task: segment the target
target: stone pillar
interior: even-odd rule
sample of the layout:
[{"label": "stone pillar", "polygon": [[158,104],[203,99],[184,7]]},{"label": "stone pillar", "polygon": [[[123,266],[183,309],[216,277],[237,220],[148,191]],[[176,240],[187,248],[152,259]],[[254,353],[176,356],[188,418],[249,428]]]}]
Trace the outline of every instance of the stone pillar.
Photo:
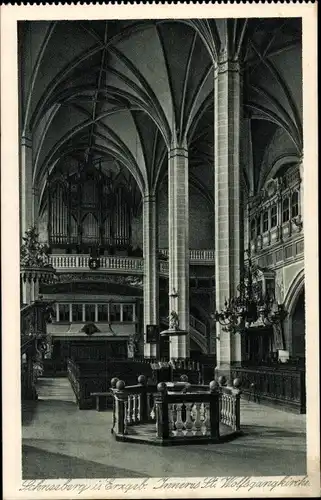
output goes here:
[{"label": "stone pillar", "polygon": [[[223,307],[225,300],[237,294],[237,286],[240,282],[240,272],[243,261],[243,246],[241,196],[240,151],[241,84],[239,64],[228,60],[226,54],[222,54],[215,74],[214,91],[214,133],[215,163],[214,167],[215,177],[215,288],[216,310],[220,311]],[[222,326],[217,323],[216,333],[220,340],[217,340],[217,368],[219,372],[229,374],[230,364],[234,362],[240,362],[242,358],[241,345],[241,335],[222,331]]]},{"label": "stone pillar", "polygon": [[20,160],[20,174],[21,178],[20,187],[20,224],[22,237],[25,233],[34,223],[34,218],[35,208],[34,203],[33,180],[32,150],[32,142],[30,134],[27,134],[21,137]]},{"label": "stone pillar", "polygon": [[157,356],[157,344],[146,344],[146,325],[159,325],[159,290],[157,248],[157,208],[155,195],[145,195],[143,202],[143,244],[144,266],[144,284],[143,282],[144,291],[144,357],[148,358]]},{"label": "stone pillar", "polygon": [[[188,183],[188,152],[186,143],[179,145],[173,145],[169,152],[168,177],[168,213],[169,235],[169,294],[171,295],[175,291],[177,296],[169,296],[169,315],[173,310],[178,314],[179,322],[179,326],[181,330],[189,331],[189,204],[188,200],[189,196]],[[189,334],[185,336],[171,336],[170,341],[170,358],[189,358]]]}]

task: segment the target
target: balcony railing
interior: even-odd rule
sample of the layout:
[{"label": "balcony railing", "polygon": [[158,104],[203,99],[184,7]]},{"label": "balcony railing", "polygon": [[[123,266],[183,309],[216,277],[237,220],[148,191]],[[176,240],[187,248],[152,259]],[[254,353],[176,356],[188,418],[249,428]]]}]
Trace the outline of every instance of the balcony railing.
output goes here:
[{"label": "balcony railing", "polygon": [[265,251],[275,252],[275,247],[279,247],[284,245],[287,247],[300,243],[303,247],[303,237],[300,219],[294,218],[267,231],[251,239],[251,251],[253,255],[260,254]]},{"label": "balcony railing", "polygon": [[[144,259],[139,257],[119,256],[101,256],[99,259],[99,267],[97,270],[123,271],[129,273],[133,272],[143,274],[144,270]],[[49,256],[49,263],[57,270],[84,270],[85,268],[89,268],[90,259],[90,255],[83,255],[58,254]],[[209,265],[214,265],[214,250],[190,250],[190,264]],[[168,275],[169,269],[169,261],[159,260],[159,271],[161,274]],[[168,256],[168,250],[160,250],[160,253],[165,256]]]},{"label": "balcony railing", "polygon": [[191,314],[189,317],[190,321],[190,325],[202,335],[205,337],[206,337],[206,325],[202,322],[193,316]]},{"label": "balcony railing", "polygon": [[[214,265],[215,259],[215,250],[213,249],[197,250],[199,249],[190,249],[190,259],[191,263],[202,263],[202,265],[206,264],[210,265]],[[169,256],[169,250],[167,249],[161,249],[160,248],[159,253],[167,257]]]},{"label": "balcony railing", "polygon": [[302,236],[300,239],[297,239],[286,244],[278,245],[277,244],[274,248],[270,248],[263,250],[258,254],[254,255],[253,259],[260,267],[264,268],[271,268],[279,266],[287,265],[293,261],[298,260],[303,258],[304,250],[304,241]]},{"label": "balcony railing", "polygon": [[[101,269],[115,271],[133,272],[143,274],[144,263],[142,258],[132,257],[110,256],[103,256],[99,258],[99,266],[98,270]],[[84,270],[85,268],[89,268],[90,256],[88,255],[66,255],[62,254],[60,255],[51,255],[49,258],[51,265],[58,270]]]}]

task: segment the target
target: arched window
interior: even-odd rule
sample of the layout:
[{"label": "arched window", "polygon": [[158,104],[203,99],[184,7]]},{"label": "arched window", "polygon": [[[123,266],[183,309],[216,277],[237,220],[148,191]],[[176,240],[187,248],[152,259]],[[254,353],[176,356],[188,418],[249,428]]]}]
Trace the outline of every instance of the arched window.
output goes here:
[{"label": "arched window", "polygon": [[282,206],[282,222],[284,223],[288,221],[289,219],[290,214],[289,209],[289,198],[287,197],[283,199]]},{"label": "arched window", "polygon": [[294,191],[291,198],[291,217],[293,218],[298,216],[299,212],[299,195],[298,191]]},{"label": "arched window", "polygon": [[277,205],[273,205],[271,208],[271,228],[273,228],[277,226]]}]

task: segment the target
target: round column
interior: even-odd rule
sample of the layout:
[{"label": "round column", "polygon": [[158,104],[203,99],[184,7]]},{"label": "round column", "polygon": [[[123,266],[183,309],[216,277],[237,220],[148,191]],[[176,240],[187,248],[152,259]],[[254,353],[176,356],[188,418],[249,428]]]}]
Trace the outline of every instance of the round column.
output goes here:
[{"label": "round column", "polygon": [[[169,152],[168,177],[168,194],[169,248],[169,315],[173,311],[177,313],[179,322],[179,328],[184,331],[189,331],[189,200],[188,177],[188,150],[185,142],[182,144],[172,146]],[[170,359],[184,359],[189,357],[189,335],[170,336]]]},{"label": "round column", "polygon": [[[240,121],[241,91],[240,70],[238,62],[228,60],[227,53],[222,53],[215,73],[214,92],[214,140],[215,158],[214,162],[215,192],[215,306],[217,311],[223,308],[225,300],[237,294],[237,286],[240,281],[240,273],[243,262],[244,245],[243,240],[243,218],[241,196],[240,155]],[[240,335],[223,331],[222,326],[217,323],[217,367],[219,371],[229,373],[231,363],[242,361],[242,344]]]},{"label": "round column", "polygon": [[143,244],[144,266],[144,327],[144,357],[149,358],[153,358],[157,357],[157,344],[147,343],[146,332],[147,325],[159,325],[159,289],[158,270],[157,265],[158,261],[157,256],[157,212],[156,199],[155,195],[145,195],[143,201]]}]

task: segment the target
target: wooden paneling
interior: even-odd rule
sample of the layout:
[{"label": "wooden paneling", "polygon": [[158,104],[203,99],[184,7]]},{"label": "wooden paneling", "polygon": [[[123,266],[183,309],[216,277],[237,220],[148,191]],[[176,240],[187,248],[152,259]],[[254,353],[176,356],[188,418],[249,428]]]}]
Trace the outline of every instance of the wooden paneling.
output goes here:
[{"label": "wooden paneling", "polygon": [[127,385],[132,385],[136,383],[139,375],[143,374],[146,378],[151,377],[152,373],[149,364],[128,360],[124,360],[106,359],[105,361],[77,360],[68,359],[67,363],[68,373],[68,377],[75,393],[79,409],[89,409],[95,407],[95,402],[91,394],[95,392],[106,392],[110,386],[111,379],[115,377],[124,380]]},{"label": "wooden paneling", "polygon": [[241,381],[242,392],[246,394],[259,402],[270,404],[274,406],[280,406],[291,411],[299,413],[305,413],[306,409],[305,372],[303,369],[298,369],[294,367],[286,369],[280,366],[274,367],[240,368],[232,368],[231,373],[232,379],[239,378]]}]

